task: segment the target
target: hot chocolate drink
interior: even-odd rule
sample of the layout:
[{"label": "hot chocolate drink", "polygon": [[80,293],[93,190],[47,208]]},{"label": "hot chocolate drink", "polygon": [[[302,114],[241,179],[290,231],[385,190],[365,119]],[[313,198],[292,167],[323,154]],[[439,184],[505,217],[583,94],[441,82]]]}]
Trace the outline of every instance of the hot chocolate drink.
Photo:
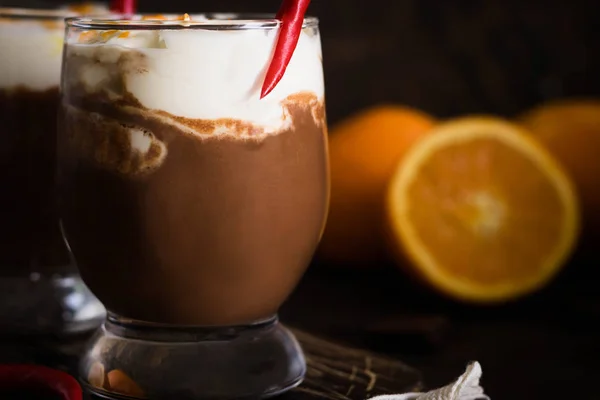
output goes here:
[{"label": "hot chocolate drink", "polygon": [[27,20],[5,17],[0,19],[0,121],[0,137],[3,143],[0,149],[0,183],[9,189],[0,198],[0,272],[3,276],[16,275],[44,270],[61,271],[70,268],[71,259],[59,229],[54,192],[56,121],[61,63],[63,25],[59,19]]},{"label": "hot chocolate drink", "polygon": [[[78,21],[68,31],[63,74],[58,153],[59,163],[59,201],[65,234],[86,283],[112,314],[84,362],[83,373],[90,383],[107,381],[91,372],[118,368],[132,378],[147,396],[175,398],[232,398],[242,394],[261,394],[297,383],[305,368],[294,340],[272,318],[305,272],[322,234],[328,206],[329,182],[320,37],[315,20],[308,20],[283,79],[271,94],[260,100],[260,90],[278,34],[278,22],[203,15],[181,21],[175,19],[113,23],[106,21]],[[149,370],[143,360],[156,352],[162,354],[160,368]],[[170,388],[156,387],[157,374],[169,375]],[[169,340],[178,341],[182,332],[202,330],[203,334],[194,333],[170,348]],[[220,337],[224,330],[230,333],[218,343],[201,337]],[[247,372],[252,368],[263,371],[252,377]]]},{"label": "hot chocolate drink", "polygon": [[320,238],[326,214],[328,186],[324,108],[318,36],[302,35],[289,75],[272,98],[260,100],[251,87],[264,69],[274,36],[261,31],[222,32],[198,30],[182,32],[174,31],[82,33],[67,44],[60,139],[60,177],[63,222],[68,241],[78,261],[83,279],[110,311],[129,318],[163,323],[193,325],[221,325],[242,324],[271,317],[294,287],[307,266]]},{"label": "hot chocolate drink", "polygon": [[[77,256],[83,278],[109,310],[130,318],[171,324],[212,325],[242,324],[272,317],[303,273],[319,240],[325,214],[327,188],[322,105],[312,93],[300,93],[286,99],[284,105],[292,124],[280,132],[264,134],[259,127],[242,120],[192,120],[149,111],[132,102],[113,107],[107,99],[70,98],[65,110],[61,157],[62,162],[63,218],[70,245]],[[227,128],[225,134],[197,134]]]},{"label": "hot chocolate drink", "polygon": [[[59,89],[65,17],[73,15],[71,9],[51,10],[0,9],[0,140],[0,182],[6,189],[0,199],[0,329],[18,333],[29,332],[54,333],[93,328],[103,314],[103,309],[78,279],[73,259],[61,233],[55,195],[56,133]],[[69,298],[77,295],[81,301],[75,305]]]},{"label": "hot chocolate drink", "polygon": [[0,259],[1,273],[7,276],[14,275],[18,276],[42,271],[63,272],[72,269],[70,255],[60,232],[55,204],[54,187],[55,159],[55,137],[51,130],[56,124],[58,89],[54,87],[36,91],[24,86],[0,90],[0,137],[4,140],[0,152],[0,180],[8,189],[0,199],[0,220],[2,224],[0,231]]}]

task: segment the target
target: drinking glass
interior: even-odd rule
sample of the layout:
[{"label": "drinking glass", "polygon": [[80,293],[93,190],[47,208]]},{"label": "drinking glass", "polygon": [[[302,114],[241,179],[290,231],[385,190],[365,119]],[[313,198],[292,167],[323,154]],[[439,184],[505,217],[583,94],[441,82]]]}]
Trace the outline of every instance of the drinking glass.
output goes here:
[{"label": "drinking glass", "polygon": [[56,130],[65,17],[74,15],[68,10],[44,10],[0,8],[0,180],[3,190],[0,200],[0,329],[1,333],[66,334],[95,329],[105,317],[104,308],[81,281],[72,256],[61,233],[55,195]]},{"label": "drinking glass", "polygon": [[273,396],[300,384],[306,369],[304,357],[292,333],[278,322],[277,310],[293,290],[309,264],[323,232],[329,201],[329,179],[321,47],[317,18],[306,18],[295,53],[278,87],[262,100],[259,92],[279,34],[280,22],[272,16],[224,14],[204,14],[192,16],[135,16],[124,19],[75,18],[67,20],[58,147],[59,195],[64,231],[86,284],[108,309],[108,317],[93,338],[79,368],[82,380],[91,392],[107,397],[188,399],[258,397]]}]

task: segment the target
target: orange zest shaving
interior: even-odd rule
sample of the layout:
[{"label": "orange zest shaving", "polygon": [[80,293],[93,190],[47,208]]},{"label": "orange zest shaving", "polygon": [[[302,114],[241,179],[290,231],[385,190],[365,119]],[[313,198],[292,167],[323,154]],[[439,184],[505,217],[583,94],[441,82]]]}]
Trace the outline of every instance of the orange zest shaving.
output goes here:
[{"label": "orange zest shaving", "polygon": [[[80,34],[78,40],[79,43],[88,43],[93,42],[99,39],[106,41],[119,32],[120,31],[114,30],[109,30],[100,32],[94,31],[85,31]],[[140,18],[144,21],[150,21],[155,20],[164,21],[169,19],[161,14],[155,14],[153,15],[145,15]],[[175,20],[188,22],[193,21],[189,14],[186,13],[173,19]],[[130,37],[132,31],[122,31],[116,37],[120,39],[124,39]]]},{"label": "orange zest shaving", "polygon": [[48,21],[42,21],[42,25],[45,26],[43,27],[49,30],[54,30],[63,28],[63,24],[62,21],[46,20]]},{"label": "orange zest shaving", "polygon": [[107,31],[102,31],[104,32],[100,33],[100,37],[105,40],[109,39],[112,36],[116,33],[117,33],[117,30],[109,30]]},{"label": "orange zest shaving", "polygon": [[85,31],[81,33],[78,40],[81,44],[82,43],[93,41],[97,37],[97,33],[93,31]]},{"label": "orange zest shaving", "polygon": [[124,39],[129,37],[131,33],[130,31],[106,30],[108,31],[97,32],[99,31],[85,31],[81,33],[78,39],[78,43],[89,43],[101,40],[105,41],[109,39],[118,33],[117,38]]},{"label": "orange zest shaving", "polygon": [[142,20],[167,20],[168,18],[161,14],[156,14],[154,15],[146,15],[142,17]]},{"label": "orange zest shaving", "polygon": [[96,6],[92,3],[83,2],[85,3],[75,4],[73,4],[68,6],[68,10],[76,13],[83,14],[88,14],[95,10]]},{"label": "orange zest shaving", "polygon": [[189,14],[188,13],[184,13],[184,14],[176,18],[175,19],[175,20],[182,21],[191,21],[191,18]]},{"label": "orange zest shaving", "polygon": [[[164,15],[160,14],[157,14],[153,15],[148,15],[142,16],[141,20],[158,20],[165,21],[170,19]],[[180,21],[192,21],[192,19],[188,13],[183,14],[177,17],[173,18],[173,20]]]}]

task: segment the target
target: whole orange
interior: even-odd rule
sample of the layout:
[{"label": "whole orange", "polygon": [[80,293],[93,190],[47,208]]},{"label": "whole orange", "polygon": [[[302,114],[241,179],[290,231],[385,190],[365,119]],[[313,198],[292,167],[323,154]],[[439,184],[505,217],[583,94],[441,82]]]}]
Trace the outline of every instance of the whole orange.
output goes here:
[{"label": "whole orange", "polygon": [[324,260],[332,264],[347,266],[367,266],[376,264],[384,259],[386,252],[383,237],[383,208],[386,188],[389,180],[398,162],[409,148],[429,131],[435,124],[434,118],[421,111],[398,105],[379,105],[363,111],[339,123],[330,130],[329,141],[331,176],[331,200],[328,220],[318,254]]},{"label": "whole orange", "polygon": [[533,136],[545,146],[562,165],[573,180],[581,202],[583,217],[584,233],[596,237],[600,235],[600,100],[586,99],[566,99],[547,103],[539,106],[528,112],[520,118],[521,123],[532,132]]}]

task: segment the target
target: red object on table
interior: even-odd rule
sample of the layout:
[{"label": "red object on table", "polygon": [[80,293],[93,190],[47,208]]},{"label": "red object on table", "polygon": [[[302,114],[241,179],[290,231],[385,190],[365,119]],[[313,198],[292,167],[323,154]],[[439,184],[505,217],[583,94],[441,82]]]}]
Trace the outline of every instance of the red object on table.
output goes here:
[{"label": "red object on table", "polygon": [[68,374],[62,371],[38,365],[28,365],[17,364],[13,365],[0,365],[0,397],[3,391],[9,391],[13,392],[22,391],[25,393],[29,391],[39,391],[45,393],[54,395],[57,399],[66,400],[82,400],[83,394],[81,387],[75,378]]}]

